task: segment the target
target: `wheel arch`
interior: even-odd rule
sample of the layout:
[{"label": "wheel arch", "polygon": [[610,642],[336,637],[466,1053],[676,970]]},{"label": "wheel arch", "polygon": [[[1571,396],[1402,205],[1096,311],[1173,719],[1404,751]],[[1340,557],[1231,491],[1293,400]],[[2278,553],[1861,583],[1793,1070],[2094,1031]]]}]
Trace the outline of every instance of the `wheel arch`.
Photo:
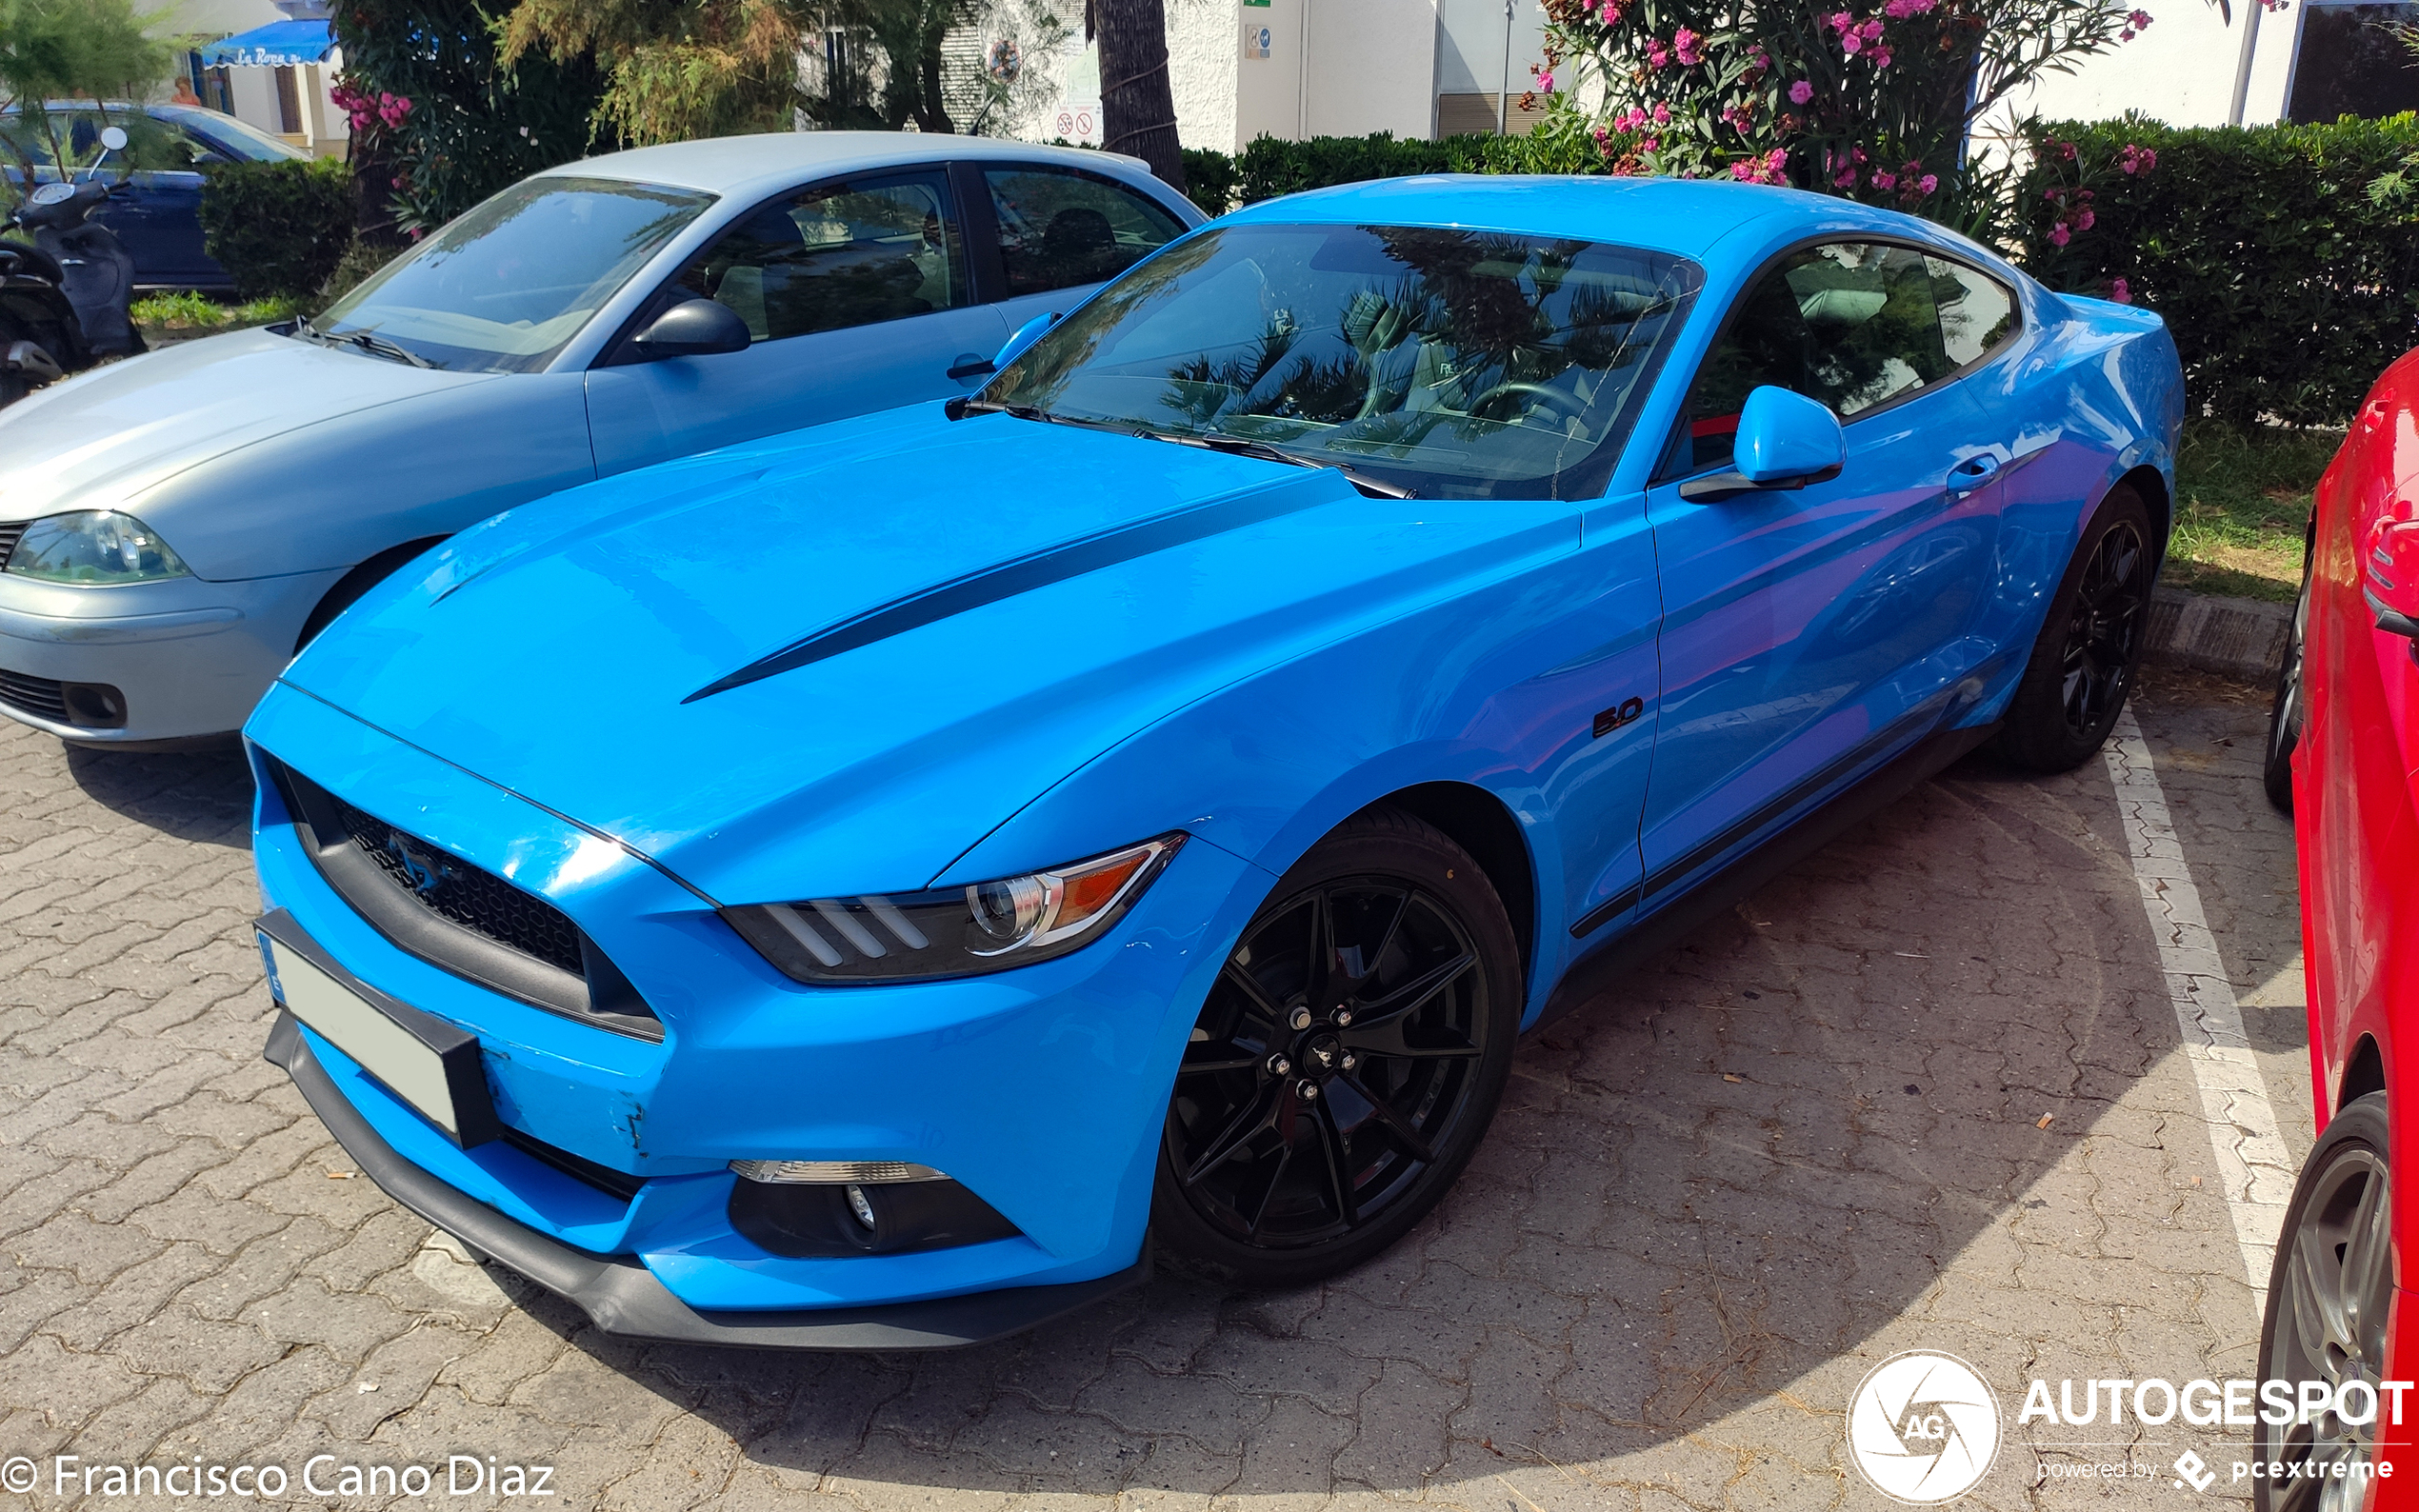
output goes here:
[{"label": "wheel arch", "polygon": [[404,542],[376,552],[352,567],[323,594],[305,620],[294,647],[297,654],[346,608],[409,561],[450,538],[441,534]]},{"label": "wheel arch", "polygon": [[2360,1097],[2372,1092],[2387,1091],[2388,1085],[2381,1048],[2373,1034],[2363,1033],[2347,1059],[2337,1087],[2330,1117]]},{"label": "wheel arch", "polygon": [[2136,466],[2114,481],[2111,487],[2122,486],[2130,487],[2142,501],[2150,518],[2163,560],[2171,535],[2173,521],[2172,496],[2166,476],[2156,468],[2145,464]]},{"label": "wheel arch", "polygon": [[1391,806],[1413,815],[1449,837],[1479,865],[1506,908],[1519,950],[1524,982],[1533,985],[1536,954],[1536,880],[1534,859],[1519,821],[1498,796],[1471,783],[1433,780],[1386,794],[1368,806]]}]

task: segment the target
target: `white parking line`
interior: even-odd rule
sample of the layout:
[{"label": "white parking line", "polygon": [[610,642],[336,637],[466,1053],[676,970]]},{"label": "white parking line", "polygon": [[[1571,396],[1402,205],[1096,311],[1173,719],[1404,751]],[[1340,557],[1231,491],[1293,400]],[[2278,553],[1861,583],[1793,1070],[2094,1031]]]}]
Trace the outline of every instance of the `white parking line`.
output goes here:
[{"label": "white parking line", "polygon": [[2257,1061],[2249,1048],[2234,992],[2206,922],[2202,904],[2176,837],[2151,756],[2129,707],[2122,712],[2103,754],[2115,790],[2141,898],[2155,938],[2185,1055],[2197,1084],[2216,1161],[2218,1176],[2256,1305],[2262,1306],[2274,1251],[2295,1174]]}]

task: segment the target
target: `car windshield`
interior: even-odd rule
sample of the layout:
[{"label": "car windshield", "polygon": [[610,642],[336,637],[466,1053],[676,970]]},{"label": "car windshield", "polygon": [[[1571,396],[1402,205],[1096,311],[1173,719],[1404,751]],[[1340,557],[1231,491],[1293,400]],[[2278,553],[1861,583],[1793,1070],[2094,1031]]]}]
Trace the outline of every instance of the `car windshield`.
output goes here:
[{"label": "car windshield", "polygon": [[605,179],[547,175],[524,181],[490,198],[380,271],[296,333],[397,348],[429,365],[458,371],[532,371],[542,368],[651,257],[713,201],[709,194]]},{"label": "car windshield", "polygon": [[1582,241],[1468,229],[1249,224],[1205,230],[1127,273],[1012,363],[984,392],[984,401],[1038,415],[1160,435],[1268,447],[1429,497],[1579,498],[1601,493],[1661,356],[1702,273],[1679,257]]}]

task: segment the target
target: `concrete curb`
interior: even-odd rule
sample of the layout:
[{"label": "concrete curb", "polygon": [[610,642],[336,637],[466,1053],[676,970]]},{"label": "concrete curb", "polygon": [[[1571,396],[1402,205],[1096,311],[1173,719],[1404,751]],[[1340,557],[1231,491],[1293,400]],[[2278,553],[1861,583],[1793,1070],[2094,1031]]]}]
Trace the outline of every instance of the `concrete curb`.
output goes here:
[{"label": "concrete curb", "polygon": [[2267,686],[2272,686],[2280,672],[2292,616],[2292,605],[2195,594],[2162,587],[2155,590],[2150,612],[2146,660],[2185,666]]}]

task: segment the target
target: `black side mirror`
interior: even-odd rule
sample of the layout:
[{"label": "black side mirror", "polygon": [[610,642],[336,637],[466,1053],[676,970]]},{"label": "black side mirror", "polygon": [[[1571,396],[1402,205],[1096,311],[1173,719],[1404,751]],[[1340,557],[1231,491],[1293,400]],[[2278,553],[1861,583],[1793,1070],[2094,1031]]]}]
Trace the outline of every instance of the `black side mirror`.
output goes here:
[{"label": "black side mirror", "polygon": [[730,308],[706,298],[691,298],[670,308],[631,340],[637,354],[648,360],[717,354],[746,350],[752,343],[752,335],[745,321]]}]

